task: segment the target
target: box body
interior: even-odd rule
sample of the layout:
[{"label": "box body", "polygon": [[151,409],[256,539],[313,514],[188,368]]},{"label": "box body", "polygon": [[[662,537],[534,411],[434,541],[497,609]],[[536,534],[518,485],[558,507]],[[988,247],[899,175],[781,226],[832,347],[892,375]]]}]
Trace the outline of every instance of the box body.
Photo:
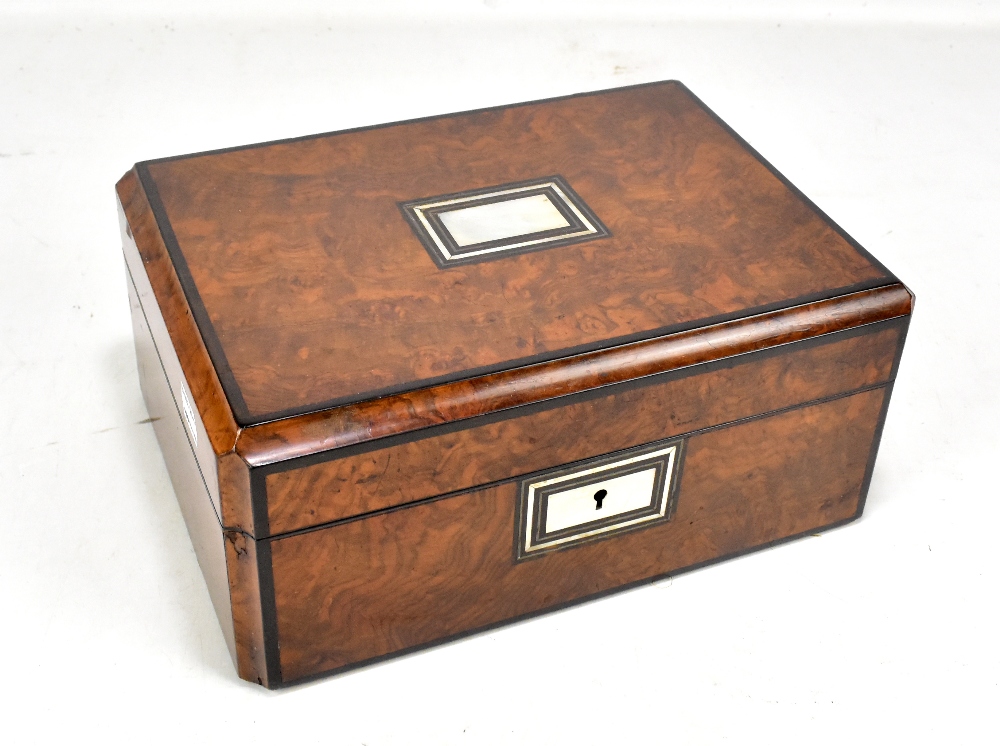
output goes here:
[{"label": "box body", "polygon": [[[240,675],[272,688],[343,670],[848,522],[861,514],[912,308],[912,294],[678,84],[666,83],[139,165],[118,184],[141,385],[216,609]],[[417,136],[434,152],[422,161]]]}]

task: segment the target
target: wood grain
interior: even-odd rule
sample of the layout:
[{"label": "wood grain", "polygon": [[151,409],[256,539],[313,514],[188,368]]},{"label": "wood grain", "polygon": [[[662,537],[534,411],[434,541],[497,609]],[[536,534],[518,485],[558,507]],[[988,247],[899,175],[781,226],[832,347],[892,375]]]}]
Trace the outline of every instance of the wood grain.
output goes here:
[{"label": "wood grain", "polygon": [[[191,317],[166,254],[140,255],[131,225],[136,225],[144,246],[154,245],[147,220],[151,217],[132,181],[126,178],[118,187],[126,202],[120,205],[129,294],[140,384],[150,417],[215,610],[234,664],[241,677],[267,685],[267,673],[262,664],[263,636],[254,542],[238,531],[224,531],[223,525],[253,532],[248,464],[232,450],[237,430],[227,407],[216,398],[222,395],[217,377],[204,371],[208,358],[192,324]],[[182,386],[187,386],[197,407],[197,441],[188,434],[178,399]]]},{"label": "wood grain", "polygon": [[259,562],[257,542],[239,531],[226,530],[225,535],[225,552],[228,574],[236,648],[236,663],[239,677],[268,687],[275,683],[270,680],[266,663],[264,631],[259,576]]},{"label": "wood grain", "polygon": [[219,487],[222,509],[221,520],[225,528],[240,531],[256,537],[257,529],[254,520],[250,479],[250,467],[236,452],[230,452],[217,457]]},{"label": "wood grain", "polygon": [[[685,89],[669,82],[140,164],[117,184],[141,385],[217,613],[241,677],[271,687],[437,641],[850,519],[860,513],[879,426],[913,304],[913,294],[784,180]],[[689,433],[676,513],[670,522],[516,563],[513,551],[517,476],[684,433]],[[439,270],[402,216],[399,201],[553,175],[560,174],[611,230],[610,238]],[[197,414],[190,435],[179,404],[188,389]]]},{"label": "wood grain", "polygon": [[214,453],[221,454],[233,450],[239,429],[189,306],[146,196],[133,170],[127,173],[116,186],[120,214],[124,252],[136,282],[147,284],[154,297],[142,300],[147,307],[154,300],[165,323],[170,345],[175,352]]},{"label": "wood grain", "polygon": [[674,370],[906,315],[912,307],[912,296],[903,285],[896,284],[836,298],[563,359],[300,416],[243,429],[235,448],[250,465],[258,466],[515,407],[618,382]]},{"label": "wood grain", "polygon": [[832,340],[826,344],[792,345],[781,354],[762,358],[737,357],[726,367],[686,377],[643,386],[564,406],[268,475],[266,485],[270,534],[278,534],[512,477],[830,396],[887,382],[901,338],[900,326],[876,327],[864,335]]},{"label": "wood grain", "polygon": [[[680,84],[664,83],[144,164],[156,189],[247,408],[242,424],[259,423],[291,410],[304,411],[463,378],[659,334],[667,329],[852,287],[895,281],[774,174]],[[444,270],[438,269],[400,214],[397,202],[550,175],[560,173],[613,232],[611,238]],[[132,210],[131,179],[120,189]]]},{"label": "wood grain", "polygon": [[227,645],[234,662],[238,665],[238,646],[230,600],[229,583],[222,529],[201,469],[192,449],[134,285],[130,276],[128,286],[140,385],[149,415],[201,569]]},{"label": "wood grain", "polygon": [[287,682],[460,633],[762,545],[775,540],[852,518],[857,513],[864,476],[886,390],[877,389],[695,436],[689,440],[675,517],[667,523],[515,564],[512,555],[517,485],[512,482],[271,541],[282,681]]},{"label": "wood grain", "polygon": [[197,410],[196,421],[199,437],[192,445],[216,511],[226,527],[254,533],[249,484],[249,466],[234,450],[239,430],[164,245],[148,203],[134,173],[130,172],[118,183],[119,213],[122,225],[123,252],[139,304],[133,311],[146,317],[156,354],[162,362],[175,400],[184,385],[190,391],[192,406]]}]

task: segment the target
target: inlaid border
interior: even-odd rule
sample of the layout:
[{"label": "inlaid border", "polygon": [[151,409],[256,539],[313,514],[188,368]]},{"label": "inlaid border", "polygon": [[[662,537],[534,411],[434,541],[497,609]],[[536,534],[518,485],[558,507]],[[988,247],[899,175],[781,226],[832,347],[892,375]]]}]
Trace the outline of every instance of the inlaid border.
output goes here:
[{"label": "inlaid border", "polygon": [[[669,521],[676,505],[678,479],[685,438],[672,439],[596,457],[571,466],[552,469],[522,480],[519,487],[519,499],[515,558],[519,560],[613,536],[629,531]],[[543,529],[547,522],[548,499],[551,495],[588,484],[595,484],[618,477],[651,469],[655,469],[654,484],[649,504],[640,508],[547,533]]]},{"label": "inlaid border", "polygon": [[[750,317],[901,283],[898,278],[844,230],[683,84],[674,79],[585,92],[451,113],[429,116],[250,144],[195,152],[138,162],[134,168],[187,301],[238,426],[247,427],[407,391],[416,386],[425,387],[547,361],[586,353],[602,347],[616,346]],[[848,285],[818,291],[716,315],[529,356],[494,365],[482,366],[363,392],[276,410],[252,412],[246,404],[219,337],[194,281],[149,167],[176,161],[308,141],[462,116],[467,116],[658,86],[679,88],[745,150],[768,170],[808,208],[835,231],[880,272],[881,276]],[[135,216],[126,211],[130,225]]]},{"label": "inlaid border", "polygon": [[[428,498],[258,540],[258,546],[267,545],[268,567],[261,566],[262,577],[266,571],[271,591],[269,595],[262,594],[262,604],[265,610],[265,646],[268,651],[269,669],[268,689],[289,688],[367,667],[491,631],[508,627],[518,622],[539,617],[650,584],[662,579],[672,577],[771,548],[846,525],[858,519],[862,514],[885,422],[895,378],[905,341],[905,330],[908,324],[903,323],[904,333],[898,345],[892,376],[887,381],[729,422],[698,429],[684,434],[683,441],[705,433],[728,429],[739,425],[875,390],[884,389],[885,394],[870,451],[866,475],[861,486],[858,509],[854,515],[794,534],[777,538],[704,560],[590,594],[468,629],[370,658],[331,668],[290,680],[282,680],[278,666],[278,632],[270,562],[270,546],[271,542],[341,524],[365,519],[376,515],[408,509],[416,505],[434,502],[516,481],[517,477],[504,479]],[[258,467],[251,472],[258,480],[254,489],[263,490],[263,480],[258,472],[266,471],[269,467]],[[684,459],[679,458],[674,480],[678,487],[682,478]],[[515,531],[520,528],[521,515],[515,517]],[[275,668],[270,668],[273,656]]]},{"label": "inlaid border", "polygon": [[[257,528],[257,538],[280,538],[321,529],[347,521],[401,508],[434,498],[424,498],[384,507],[349,518],[338,518],[313,525],[270,533],[270,527],[266,477],[271,474],[286,472],[313,465],[436,437],[600,398],[617,393],[623,393],[711,372],[734,365],[756,362],[787,354],[789,350],[806,350],[892,329],[898,329],[904,342],[911,315],[905,315],[794,341],[787,344],[741,353],[736,360],[728,357],[585,389],[554,398],[546,398],[516,407],[494,410],[468,418],[450,420],[418,429],[399,432],[373,440],[364,440],[332,449],[251,465],[254,523]],[[902,346],[900,341],[888,378],[872,385],[769,411],[777,413],[882,386],[895,380],[901,360]],[[490,486],[510,481],[517,481],[549,470],[544,470],[508,477],[483,485]],[[729,425],[718,424],[672,437],[685,437]],[[444,494],[449,496],[472,489],[464,487]],[[741,421],[768,416],[764,413],[745,417]]]},{"label": "inlaid border", "polygon": [[[505,184],[479,189],[412,200],[398,203],[405,218],[438,267],[443,268],[573,244],[611,236],[610,231],[561,175],[552,175],[547,177]],[[458,244],[440,218],[443,213],[523,198],[543,194],[567,222],[567,226],[463,246]]]}]

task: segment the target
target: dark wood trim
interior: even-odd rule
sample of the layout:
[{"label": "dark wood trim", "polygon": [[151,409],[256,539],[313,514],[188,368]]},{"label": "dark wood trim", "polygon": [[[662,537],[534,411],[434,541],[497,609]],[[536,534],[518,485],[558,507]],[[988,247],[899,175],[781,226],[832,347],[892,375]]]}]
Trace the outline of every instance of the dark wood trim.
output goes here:
[{"label": "dark wood trim", "polygon": [[787,188],[846,241],[853,248],[892,282],[900,282],[893,273],[883,264],[833,220],[742,137],[715,112],[682,83],[675,81],[691,98],[702,109],[723,129]]},{"label": "dark wood trim", "polygon": [[[514,564],[510,557],[518,483],[472,491],[449,499],[280,540],[272,545],[283,677],[289,681],[410,647],[596,592],[757,546],[787,535],[797,535],[855,517],[863,475],[885,391],[885,386],[691,437],[674,521],[547,555],[536,562]],[[388,552],[377,567],[371,564],[372,547],[403,545],[409,550]],[[459,555],[470,579],[448,572]]]},{"label": "dark wood trim", "polygon": [[566,395],[588,389],[708,362],[908,314],[911,308],[911,295],[903,285],[895,284],[667,336],[483,376],[245,428],[239,434],[235,449],[253,467],[295,458]]},{"label": "dark wood trim", "polygon": [[902,327],[900,335],[898,347],[891,371],[890,377],[891,381],[896,379],[901,361],[906,339],[908,334],[913,305],[913,296],[911,291],[911,315],[908,315],[902,319]]},{"label": "dark wood trim", "polygon": [[[354,458],[371,452],[443,437],[457,432],[484,427],[513,419],[522,418],[611,396],[620,396],[632,390],[665,385],[686,378],[709,375],[718,370],[751,366],[766,360],[829,345],[836,345],[857,337],[876,335],[903,327],[909,317],[898,317],[798,341],[789,345],[773,347],[742,355],[585,390],[564,396],[407,432],[376,440],[371,440],[331,451],[323,452],[253,468],[250,477],[252,486],[255,534],[258,539],[276,535],[285,535],[308,526],[298,526],[294,529],[279,527],[275,532],[270,525],[271,498],[268,492],[268,477],[273,474],[291,471],[345,458]],[[802,402],[825,400],[825,396],[798,398],[787,406],[795,406]],[[496,477],[470,483],[468,487],[498,483]],[[882,385],[892,379],[888,368],[885,375],[869,385]],[[770,406],[752,414],[757,415],[788,408],[782,406]],[[437,494],[456,494],[464,488],[438,490]],[[314,525],[327,525],[338,519],[319,518]],[[859,391],[866,387],[849,386],[844,391]],[[355,511],[359,516],[371,513],[370,509]],[[829,391],[829,395],[839,396],[843,391]],[[575,459],[564,460],[560,464],[575,463]],[[681,437],[683,433],[677,432],[670,437]],[[398,503],[402,505],[414,501],[410,499]],[[535,473],[534,468],[521,473]],[[434,496],[429,494],[415,499]]]},{"label": "dark wood trim", "polygon": [[[606,540],[624,532],[646,528],[653,523],[669,521],[673,517],[680,482],[681,464],[684,458],[686,438],[670,438],[578,461],[571,466],[562,466],[521,478],[515,512],[513,549],[512,554],[515,562],[528,561],[554,551],[560,551],[590,542]],[[549,495],[578,485],[607,480],[620,475],[648,470],[652,467],[657,470],[650,504],[628,512],[616,514],[602,521],[593,521],[585,526],[577,525],[548,534],[541,534],[540,527],[545,526]],[[537,481],[572,473],[657,451],[670,447],[674,449],[672,457],[654,456],[623,467],[614,468],[601,472],[599,476],[592,475],[561,483],[557,489],[545,488],[536,491],[534,510],[528,511],[528,497],[530,486]],[[545,546],[548,541],[574,536],[582,531],[602,527],[611,529],[589,537],[579,537],[565,543]],[[532,529],[530,538],[538,545],[530,552],[525,545],[530,523]],[[623,527],[618,525],[633,518],[647,518],[643,523]],[[668,458],[673,460],[669,475],[667,471]]]},{"label": "dark wood trim", "polygon": [[251,501],[255,531],[254,536],[259,539],[270,537],[270,522],[268,509],[266,475],[268,470],[260,467],[250,468]]},{"label": "dark wood trim", "polygon": [[[604,238],[612,235],[609,229],[562,176],[555,174],[551,176],[411,200],[397,203],[403,216],[434,262],[441,269],[486,261]],[[464,247],[457,245],[439,215],[457,209],[452,205],[423,209],[424,205],[435,202],[463,199],[462,208],[502,202],[538,194],[544,195],[568,223],[566,227],[513,236]],[[572,211],[571,207],[584,215],[594,228],[592,233],[559,238],[586,229],[585,223]],[[513,248],[508,245],[536,239],[545,239],[541,244]],[[416,213],[419,209],[433,229],[434,237],[421,222]],[[513,197],[496,193],[518,188],[526,190]],[[446,256],[435,242],[435,238],[442,242],[451,256]],[[496,249],[494,253],[468,256],[482,249]],[[549,184],[555,184],[564,196],[559,195]]]},{"label": "dark wood trim", "polygon": [[[394,387],[278,412],[252,414],[247,407],[148,169],[150,164],[208,155],[203,153],[140,163],[117,183],[129,267],[141,282],[135,290],[140,313],[157,317],[152,349],[172,347],[177,354],[162,371],[190,393],[203,425],[201,452],[193,451],[202,482],[217,487],[223,546],[216,563],[228,575],[233,631],[227,634],[241,677],[274,689],[287,685],[282,679],[271,541],[524,479],[522,474],[270,536],[265,476],[269,473],[480,424],[671,378],[789,350],[788,345],[813,345],[882,324],[903,327],[888,381],[693,430],[671,441],[874,390],[884,391],[881,408],[869,407],[866,434],[875,426],[872,446],[856,438],[855,480],[867,458],[856,513],[833,523],[571,601],[288,683],[298,683],[411,652],[753,551],[855,520],[863,511],[913,304],[911,292],[682,84],[668,80],[627,87],[672,86],[683,91],[743,148],[883,275],[846,287],[830,288],[801,297],[595,343],[548,352],[487,367],[456,371],[437,378],[397,381]],[[594,92],[476,110],[465,115],[601,94]],[[286,143],[394,126],[397,122],[275,142]],[[171,414],[183,434],[185,419],[175,395]],[[892,347],[885,344],[880,375],[887,369]],[[220,153],[270,145],[274,142],[210,152]],[[415,122],[458,116],[450,114],[409,120]],[[199,443],[198,434],[187,436],[192,449]],[[282,545],[273,545],[279,561]],[[632,579],[652,569],[646,565]],[[727,418],[747,413],[725,412]],[[207,473],[217,467],[217,480]]]},{"label": "dark wood trim", "polygon": [[[329,451],[315,453],[251,468],[251,476],[255,496],[265,493],[266,486],[263,478],[270,474],[293,470],[333,460],[357,455],[385,448],[435,437],[463,430],[527,415],[634,389],[712,372],[720,368],[729,367],[786,354],[786,346],[777,346],[740,355],[596,387],[552,399],[546,399],[516,407],[498,410],[466,419],[455,420],[374,440],[369,440]],[[799,350],[838,342],[852,337],[877,333],[881,330],[905,325],[909,317],[903,316],[870,323],[794,342],[795,348]],[[895,376],[894,371],[884,381],[890,381]]]},{"label": "dark wood trim", "polygon": [[876,427],[866,468],[861,487],[856,517],[860,517],[864,510],[870,485],[874,471],[875,464],[891,398],[894,382],[890,382],[886,387],[885,394]]},{"label": "dark wood trim", "polygon": [[361,668],[366,668],[407,655],[454,642],[539,617],[594,601],[629,590],[645,586],[667,578],[701,569],[705,567],[734,559],[843,526],[856,520],[857,515],[848,518],[724,555],[602,591],[503,620],[487,625],[467,630],[422,644],[402,649],[380,656],[320,672],[291,681],[277,681],[268,687],[272,689],[287,688],[346,673]]},{"label": "dark wood trim", "polygon": [[131,273],[126,265],[126,273],[133,328],[138,376],[143,398],[173,486],[183,518],[225,640],[235,665],[239,667],[239,652],[234,623],[223,531],[203,470],[191,440],[164,361],[153,334]]},{"label": "dark wood trim", "polygon": [[234,450],[239,428],[189,305],[149,202],[134,169],[127,174],[116,184],[116,191],[125,219],[126,242],[130,237],[134,242],[182,368],[183,372],[215,453],[219,455]]},{"label": "dark wood trim", "polygon": [[312,403],[293,408],[253,415],[246,406],[241,390],[228,362],[224,349],[191,275],[154,181],[148,171],[148,163],[139,163],[135,168],[147,191],[147,197],[157,223],[162,229],[162,242],[173,262],[175,271],[189,308],[198,325],[204,344],[232,410],[235,422],[242,427],[262,425],[413,391],[462,381],[546,362],[553,362],[596,351],[685,332],[841,297],[881,287],[889,286],[896,282],[893,278],[878,277],[848,286],[830,289],[764,305],[607,340],[563,349],[413,382],[371,390],[359,395]]},{"label": "dark wood trim", "polygon": [[146,196],[156,222],[159,226],[163,244],[170,258],[182,293],[187,301],[187,305],[198,326],[205,349],[211,359],[235,421],[244,425],[252,419],[230,365],[227,356],[192,276],[184,254],[179,245],[171,222],[160,197],[156,182],[149,173],[147,165],[140,163],[135,166],[134,171]]},{"label": "dark wood trim", "polygon": [[[164,361],[163,354],[152,330],[149,317],[141,302],[140,292],[126,260],[126,275],[130,300],[134,303],[133,314],[141,317],[141,323],[144,328],[142,338],[136,330],[134,341],[138,358],[140,354],[140,345],[144,342],[148,342],[155,356],[169,396],[178,420],[183,422],[179,398],[171,383],[171,377]],[[186,427],[180,427],[186,442],[216,519],[221,529],[224,524],[215,501],[212,496],[213,475],[206,476],[201,459]],[[140,385],[145,395],[145,387],[150,384],[140,371]],[[133,318],[134,329],[140,319]],[[147,410],[151,407],[147,398]],[[150,412],[150,417],[157,416]],[[154,419],[153,425],[158,424]],[[139,363],[143,362],[140,356]]]},{"label": "dark wood trim", "polygon": [[[248,464],[232,450],[220,455],[216,450],[217,444],[209,437],[205,420],[198,416],[195,426],[202,434],[193,441],[185,428],[188,441],[220,524],[223,528],[243,531],[254,536],[256,529],[252,517],[252,506]],[[170,329],[164,317],[141,255],[133,239],[126,231],[123,237],[126,271],[131,291],[135,294],[139,312],[143,317],[150,335],[150,342],[158,358],[178,411],[180,411],[180,389],[186,387],[193,391],[170,336]]]},{"label": "dark wood trim", "polygon": [[[232,530],[223,524],[244,524],[251,532],[255,527],[245,516],[251,505],[248,465],[232,450],[222,455],[202,453],[200,457],[213,460],[214,473],[208,478],[186,425],[174,386],[182,385],[175,378],[183,374],[197,402],[197,390],[171,346],[171,340],[157,339],[150,326],[148,316],[153,314],[161,334],[174,332],[179,326],[167,323],[161,314],[162,302],[148,303],[152,308],[143,306],[132,268],[136,258],[126,251],[126,266],[142,388],[186,524],[216,612],[235,665],[242,678],[267,685],[268,678],[263,661],[264,640],[258,585],[253,576],[257,573],[256,543],[240,530]],[[222,515],[217,514],[208,480],[213,482],[220,500]],[[147,274],[144,256],[143,266],[134,268],[144,279],[157,278],[157,268]],[[169,372],[163,355],[172,356]],[[132,237],[126,232],[126,247]]]},{"label": "dark wood trim", "polygon": [[[621,345],[662,336],[787,307],[801,305],[878,286],[897,283],[896,277],[824,213],[730,127],[679,81],[668,80],[553,97],[544,99],[400,121],[151,160],[138,163],[133,170],[140,180],[185,293],[191,311],[198,323],[205,346],[214,365],[236,422],[241,426],[260,425],[357,403],[490,374],[515,367],[521,367],[582,354],[615,345]],[[855,250],[876,268],[882,276],[856,285],[789,299],[765,306],[698,320],[690,324],[678,325],[602,341],[596,344],[568,348],[493,365],[364,392],[358,395],[310,403],[297,407],[267,412],[252,413],[245,404],[242,392],[230,368],[224,349],[187,268],[187,264],[159,195],[155,181],[149,172],[149,165],[337,136],[420,122],[459,117],[578,98],[597,96],[605,93],[657,86],[667,86],[679,89],[716,122],[744,149],[821,219],[825,221]],[[469,259],[450,263],[469,263],[479,260]]]},{"label": "dark wood trim", "polygon": [[868,493],[874,470],[883,431],[888,414],[888,410],[895,381],[904,348],[909,325],[909,317],[907,317],[906,323],[901,330],[896,354],[893,364],[890,382],[887,387],[882,407],[877,424],[869,458],[861,488],[857,512],[857,517],[861,517],[866,504]]},{"label": "dark wood trim", "polygon": [[[553,469],[542,469],[486,482],[431,496],[314,525],[259,538],[258,542],[277,540],[321,530],[364,519],[454,497],[468,493],[483,490],[518,481],[535,479]],[[838,393],[722,423],[691,430],[654,443],[660,445],[683,441],[707,433],[730,428],[794,411],[881,389],[891,391],[892,381],[883,381],[875,384]],[[565,468],[577,468],[593,458],[567,462]],[[679,459],[676,480],[679,485],[683,472],[683,459]],[[260,476],[263,469],[253,469],[252,474],[264,484]],[[264,489],[256,484],[254,489]]]},{"label": "dark wood trim", "polygon": [[267,147],[275,145],[282,145],[387,128],[396,126],[478,114],[520,107],[593,96],[611,92],[660,86],[675,86],[689,92],[686,86],[678,80],[664,80],[588,91],[508,104],[503,104],[456,112],[419,117],[320,133],[196,152],[148,160],[142,163],[155,164]]},{"label": "dark wood trim", "polygon": [[[268,682],[276,682],[279,686],[282,679],[280,659],[276,604],[270,540],[255,542],[257,549],[257,574],[260,599],[261,622],[264,644],[263,652]],[[274,684],[266,684],[270,688],[274,688]]]},{"label": "dark wood trim", "polygon": [[681,89],[747,151],[816,214],[825,221],[857,251],[882,272],[889,282],[898,282],[897,278],[879,261],[782,174],[754,148],[686,86],[681,81],[672,80],[652,81],[626,86],[619,86],[508,104],[504,104],[444,114],[420,117],[321,133],[198,152],[145,161],[144,164],[160,163],[278,145],[351,134],[401,125],[432,121],[440,119],[474,115],[489,112],[599,95],[611,92],[662,86],[671,86]]}]

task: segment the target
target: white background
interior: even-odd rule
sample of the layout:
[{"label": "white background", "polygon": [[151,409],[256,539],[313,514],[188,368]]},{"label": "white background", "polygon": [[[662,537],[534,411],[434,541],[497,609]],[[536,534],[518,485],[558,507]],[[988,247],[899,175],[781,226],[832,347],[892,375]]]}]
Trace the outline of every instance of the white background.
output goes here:
[{"label": "white background", "polygon": [[[1000,180],[1000,6],[984,2],[679,3],[375,2],[344,8],[320,2],[104,2],[0,2],[0,691],[0,742],[457,744],[526,743],[996,743],[1000,680],[997,463]],[[864,517],[845,528],[354,673],[274,693],[240,681],[232,668],[138,389],[112,185],[134,162],[148,158],[667,78],[679,78],[912,288],[918,300]]]}]

